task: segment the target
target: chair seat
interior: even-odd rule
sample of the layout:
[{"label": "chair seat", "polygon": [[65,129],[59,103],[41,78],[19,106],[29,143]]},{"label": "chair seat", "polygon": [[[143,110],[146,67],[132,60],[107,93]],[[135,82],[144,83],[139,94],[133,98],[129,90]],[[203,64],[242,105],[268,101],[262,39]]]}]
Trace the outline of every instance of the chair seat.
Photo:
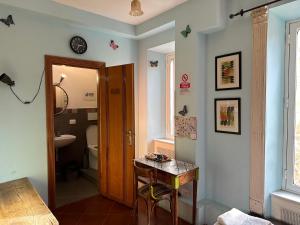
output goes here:
[{"label": "chair seat", "polygon": [[[160,199],[162,196],[170,194],[172,191],[172,190],[163,184],[159,183],[157,183],[152,185],[153,187],[153,197],[156,198]],[[150,185],[148,184],[147,184],[142,187],[138,189],[138,193],[141,197],[146,198],[150,195],[149,190]]]}]

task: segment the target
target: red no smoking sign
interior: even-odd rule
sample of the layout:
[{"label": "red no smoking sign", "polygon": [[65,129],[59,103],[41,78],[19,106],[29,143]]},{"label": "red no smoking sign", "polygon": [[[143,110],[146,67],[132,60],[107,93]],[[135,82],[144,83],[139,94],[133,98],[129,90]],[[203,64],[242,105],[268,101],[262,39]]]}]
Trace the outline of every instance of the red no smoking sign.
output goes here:
[{"label": "red no smoking sign", "polygon": [[181,78],[182,82],[180,84],[180,89],[187,89],[191,88],[191,83],[189,82],[190,78],[190,75],[186,73],[184,74],[182,74]]}]

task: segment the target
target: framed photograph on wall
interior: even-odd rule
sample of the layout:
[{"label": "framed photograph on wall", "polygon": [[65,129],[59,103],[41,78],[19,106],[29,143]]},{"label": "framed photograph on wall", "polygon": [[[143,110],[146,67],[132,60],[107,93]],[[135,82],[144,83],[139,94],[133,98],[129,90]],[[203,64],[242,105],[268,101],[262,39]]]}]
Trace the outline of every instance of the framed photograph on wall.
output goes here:
[{"label": "framed photograph on wall", "polygon": [[223,133],[227,133],[240,135],[241,133],[241,99],[239,98],[218,98],[220,99],[215,99],[215,132]]},{"label": "framed photograph on wall", "polygon": [[241,89],[241,82],[242,84],[241,77],[241,60],[242,56],[241,52],[236,52],[234,53],[218,56],[215,59],[215,87],[216,91],[226,90]]}]

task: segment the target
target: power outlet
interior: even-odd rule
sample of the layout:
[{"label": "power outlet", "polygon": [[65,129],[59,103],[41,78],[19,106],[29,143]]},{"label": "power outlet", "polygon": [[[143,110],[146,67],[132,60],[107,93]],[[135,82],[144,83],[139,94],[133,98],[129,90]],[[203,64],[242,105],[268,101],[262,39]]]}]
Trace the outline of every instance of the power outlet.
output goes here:
[{"label": "power outlet", "polygon": [[69,122],[70,125],[75,125],[77,123],[76,119],[70,119]]}]

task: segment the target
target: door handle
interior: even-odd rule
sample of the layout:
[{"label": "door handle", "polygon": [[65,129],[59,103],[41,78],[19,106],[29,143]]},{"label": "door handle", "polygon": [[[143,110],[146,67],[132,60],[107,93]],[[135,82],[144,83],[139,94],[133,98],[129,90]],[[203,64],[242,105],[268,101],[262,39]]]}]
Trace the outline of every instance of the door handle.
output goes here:
[{"label": "door handle", "polygon": [[132,130],[128,130],[130,131],[127,131],[128,145],[131,145],[129,146],[133,145],[133,138],[134,134],[133,134]]}]

